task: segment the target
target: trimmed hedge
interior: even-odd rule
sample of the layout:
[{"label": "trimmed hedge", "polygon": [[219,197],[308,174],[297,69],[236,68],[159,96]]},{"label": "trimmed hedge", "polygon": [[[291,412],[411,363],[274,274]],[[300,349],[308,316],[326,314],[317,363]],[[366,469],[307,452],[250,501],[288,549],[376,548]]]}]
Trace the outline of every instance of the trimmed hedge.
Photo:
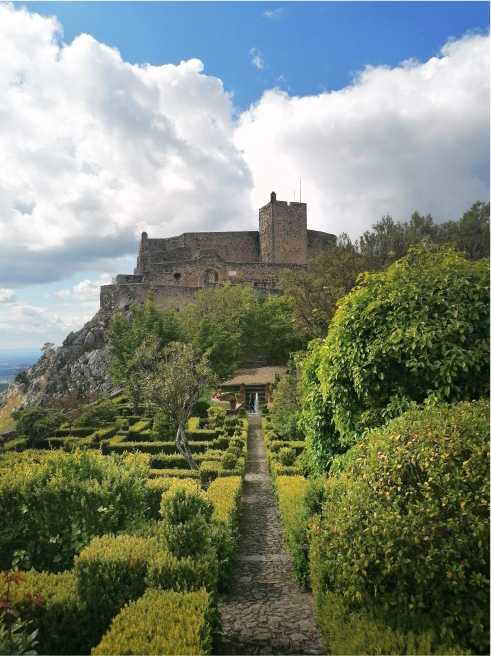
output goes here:
[{"label": "trimmed hedge", "polygon": [[303,476],[277,476],[275,482],[275,490],[281,522],[284,528],[287,545],[292,557],[293,569],[296,577],[304,586],[309,584],[308,557],[309,546],[307,536],[306,509],[304,503],[305,494],[309,484]]},{"label": "trimmed hedge", "polygon": [[[31,570],[23,573],[24,580],[20,581],[13,591],[15,599],[20,599],[19,603],[16,607],[20,612],[22,617],[26,617],[28,609],[29,601],[23,595],[39,593],[45,600],[30,614],[34,628],[38,630],[37,639],[39,643],[37,647],[38,652],[44,654],[81,654],[88,653],[90,649],[90,635],[91,629],[80,606],[77,591],[77,585],[75,575],[69,572],[53,574]],[[0,597],[6,593],[6,581],[0,576]]]},{"label": "trimmed hedge", "polygon": [[234,566],[238,543],[238,518],[242,488],[242,477],[234,477],[220,478],[213,481],[206,492],[214,507],[212,518],[211,544],[215,550],[218,561],[218,590],[222,592],[228,588]]},{"label": "trimmed hedge", "polygon": [[177,654],[198,655],[211,653],[214,634],[217,626],[215,611],[209,594],[204,590],[188,593],[181,593],[170,591],[165,592],[149,589],[140,599],[127,605],[113,621],[111,627],[97,647],[92,650],[92,656],[111,654],[146,654],[150,655],[169,654]]},{"label": "trimmed hedge", "polygon": [[151,469],[148,474],[148,479],[160,479],[168,477],[173,478],[179,478],[183,479],[190,478],[199,479],[199,470],[183,469],[175,469]]},{"label": "trimmed hedge", "polygon": [[86,618],[91,627],[92,646],[98,643],[101,637],[109,626],[111,620],[129,600],[136,600],[143,594],[147,586],[146,576],[149,563],[155,561],[161,553],[161,548],[156,538],[144,538],[128,535],[111,536],[106,535],[94,539],[75,559],[74,572],[76,577],[78,594],[85,612]]},{"label": "trimmed hedge", "polygon": [[150,519],[158,519],[161,502],[163,493],[168,491],[177,485],[183,486],[181,485],[187,486],[191,489],[197,489],[199,484],[195,477],[188,476],[186,477],[160,477],[146,480],[147,495],[146,500]]}]

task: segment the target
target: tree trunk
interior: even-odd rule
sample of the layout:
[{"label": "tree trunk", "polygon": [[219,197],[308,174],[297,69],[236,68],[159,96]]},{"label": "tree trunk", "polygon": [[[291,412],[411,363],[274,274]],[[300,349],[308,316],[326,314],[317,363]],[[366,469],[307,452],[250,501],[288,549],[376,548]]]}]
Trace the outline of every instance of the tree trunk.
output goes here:
[{"label": "tree trunk", "polygon": [[186,435],[182,424],[179,424],[176,435],[175,443],[177,449],[187,462],[190,468],[194,470],[198,470],[199,468],[195,462],[190,451]]}]

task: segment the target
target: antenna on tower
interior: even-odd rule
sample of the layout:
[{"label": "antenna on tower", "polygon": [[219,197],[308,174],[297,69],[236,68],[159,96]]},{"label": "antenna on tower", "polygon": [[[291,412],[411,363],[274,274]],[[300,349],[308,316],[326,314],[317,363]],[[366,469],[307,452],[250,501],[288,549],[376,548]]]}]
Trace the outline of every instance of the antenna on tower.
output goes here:
[{"label": "antenna on tower", "polygon": [[300,181],[300,198],[299,202],[301,203],[301,178]]},{"label": "antenna on tower", "polygon": [[295,201],[295,188],[294,190],[294,203]]}]

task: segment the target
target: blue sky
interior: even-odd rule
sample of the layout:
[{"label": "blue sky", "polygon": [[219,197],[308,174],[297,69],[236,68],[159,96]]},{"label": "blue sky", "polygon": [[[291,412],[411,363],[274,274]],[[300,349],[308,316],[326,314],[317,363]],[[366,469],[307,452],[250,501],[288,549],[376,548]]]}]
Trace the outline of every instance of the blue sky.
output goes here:
[{"label": "blue sky", "polygon": [[59,344],[69,331],[78,329],[97,311],[99,287],[118,273],[131,273],[135,265],[139,236],[144,229],[154,238],[190,231],[257,229],[257,211],[275,190],[280,200],[292,200],[302,178],[302,200],[307,201],[309,227],[338,234],[346,230],[354,240],[385,213],[406,221],[414,210],[432,214],[435,220],[457,219],[476,200],[489,200],[489,2],[17,2],[0,4],[0,344],[0,348],[41,346],[46,340]]},{"label": "blue sky", "polygon": [[[349,84],[355,72],[369,65],[395,66],[410,57],[425,61],[436,54],[449,37],[459,38],[469,30],[486,30],[489,25],[489,2],[174,2],[76,2],[35,2],[17,3],[41,14],[56,15],[63,26],[64,40],[69,43],[82,32],[90,34],[99,41],[118,49],[126,62],[158,65],[196,58],[204,63],[206,74],[220,77],[226,90],[234,92],[234,105],[238,110],[245,109],[260,98],[264,90],[278,85],[293,95],[314,95],[324,90],[338,90]],[[262,70],[251,65],[253,47],[260,53],[265,65]]]}]

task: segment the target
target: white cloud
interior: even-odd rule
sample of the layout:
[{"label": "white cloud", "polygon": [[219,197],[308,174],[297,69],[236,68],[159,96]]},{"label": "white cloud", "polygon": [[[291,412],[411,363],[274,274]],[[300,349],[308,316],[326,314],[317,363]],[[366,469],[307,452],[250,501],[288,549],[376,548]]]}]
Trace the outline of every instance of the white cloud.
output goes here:
[{"label": "white cloud", "polygon": [[220,229],[229,222],[246,223],[253,210],[249,205],[250,173],[233,144],[234,111],[230,96],[224,90],[220,79],[203,74],[203,64],[195,59],[175,65],[139,66],[122,61],[119,53],[84,33],[69,44],[59,44],[60,27],[54,18],[46,18],[0,3],[0,225],[2,240],[0,247],[0,281],[58,280],[78,270],[94,268],[100,260],[135,252],[139,234],[144,228],[152,236],[170,236],[186,230]]},{"label": "white cloud", "polygon": [[436,220],[458,218],[474,201],[489,199],[489,36],[473,35],[444,45],[440,55],[424,63],[409,61],[396,68],[368,67],[344,90],[307,97],[291,97],[277,89],[267,91],[259,101],[241,116],[236,135],[236,142],[254,175],[253,206],[260,207],[273,189],[281,200],[293,200],[293,190],[299,191],[299,179],[302,178],[302,201],[308,203],[309,226],[335,233],[347,231],[355,238],[388,211],[398,220],[407,220],[414,209],[432,213]]},{"label": "white cloud", "polygon": [[263,12],[263,16],[269,19],[278,19],[281,15],[283,13],[283,9],[284,8],[280,7],[273,10],[267,10]]},{"label": "white cloud", "polygon": [[98,300],[100,296],[100,289],[101,285],[111,284],[112,278],[111,274],[107,273],[103,273],[100,278],[94,281],[87,279],[81,281],[73,286],[72,290],[67,289],[54,292],[54,296],[64,299],[73,298],[82,301],[91,301]]},{"label": "white cloud", "polygon": [[257,68],[261,70],[262,69],[264,69],[265,64],[264,59],[260,50],[254,47],[249,50],[249,54],[251,55],[251,64]]},{"label": "white cloud", "polygon": [[17,297],[13,290],[4,288],[0,288],[0,303],[12,303],[16,301]]}]

